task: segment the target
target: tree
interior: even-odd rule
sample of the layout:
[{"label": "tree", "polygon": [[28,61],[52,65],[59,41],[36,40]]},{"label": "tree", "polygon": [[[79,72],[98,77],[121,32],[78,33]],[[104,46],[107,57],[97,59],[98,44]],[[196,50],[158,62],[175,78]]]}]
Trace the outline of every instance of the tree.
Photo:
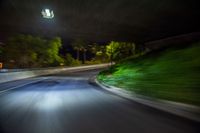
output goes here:
[{"label": "tree", "polygon": [[82,40],[78,39],[74,40],[71,44],[74,50],[76,50],[76,59],[79,60],[80,60],[80,51],[82,47]]},{"label": "tree", "polygon": [[106,46],[106,53],[111,61],[112,64],[112,61],[118,61],[122,59],[135,54],[135,45],[134,43],[118,42],[112,41],[109,43],[110,44]]},{"label": "tree", "polygon": [[110,41],[110,44],[106,46],[106,53],[108,56],[110,60],[110,61],[112,65],[113,60],[119,52],[118,48],[119,50],[119,43],[117,42],[112,41],[111,43]]},{"label": "tree", "polygon": [[59,49],[60,49],[62,45],[61,40],[61,38],[57,37],[53,38],[52,40],[48,41],[47,54],[48,58],[49,56],[49,61],[48,63],[53,65],[54,66],[60,65],[60,63],[64,63],[64,61],[59,55]]},{"label": "tree", "polygon": [[81,39],[77,39],[73,41],[72,44],[71,44],[74,49],[75,51],[76,49],[76,59],[79,60],[80,60],[80,52],[84,53],[83,54],[83,58],[82,59],[83,65],[85,63],[86,59],[86,54],[88,47],[87,42]]},{"label": "tree", "polygon": [[106,46],[100,45],[96,43],[95,43],[91,45],[90,46],[90,52],[94,54],[95,56],[95,60],[100,60],[101,62],[105,62],[107,57],[106,52]]},{"label": "tree", "polygon": [[72,64],[74,60],[74,58],[70,55],[72,54],[67,53],[65,57],[65,64],[68,66],[72,65]]},{"label": "tree", "polygon": [[126,58],[130,56],[135,55],[135,44],[134,43],[120,42],[119,45],[120,45],[119,48],[119,55],[118,53],[117,58],[124,59],[122,58]]},{"label": "tree", "polygon": [[72,56],[71,54],[67,53],[65,57],[65,64],[68,66],[77,66],[81,65],[81,62],[79,60],[75,60]]},{"label": "tree", "polygon": [[7,43],[5,46],[5,57],[8,64],[12,61],[15,65],[15,66],[25,68],[23,67],[48,66],[54,66],[61,65],[59,64],[65,61],[59,56],[59,49],[61,46],[61,39],[58,37],[56,37],[50,40],[46,40],[39,37],[34,37],[30,35],[18,35],[8,39]]},{"label": "tree", "polygon": [[106,46],[100,46],[99,50],[96,52],[96,57],[99,58],[100,58],[101,62],[107,62],[108,61],[108,57],[106,53]]},{"label": "tree", "polygon": [[9,39],[6,45],[5,46],[5,55],[6,61],[15,63],[16,66],[23,67],[29,67],[35,60],[35,58],[33,58],[36,53],[34,51],[31,47],[32,47],[30,43],[32,42],[32,36],[18,35],[17,36],[9,38]]}]

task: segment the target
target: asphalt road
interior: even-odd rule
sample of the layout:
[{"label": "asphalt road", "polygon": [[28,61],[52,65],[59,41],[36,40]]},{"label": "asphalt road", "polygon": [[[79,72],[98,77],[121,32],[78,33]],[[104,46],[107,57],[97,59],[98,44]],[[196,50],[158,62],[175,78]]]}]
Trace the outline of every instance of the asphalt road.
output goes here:
[{"label": "asphalt road", "polygon": [[200,123],[195,122],[166,113],[123,98],[110,93],[88,82],[89,78],[96,74],[99,70],[91,70],[89,71],[70,73],[63,73],[52,75],[34,78],[18,81],[0,84],[0,88],[1,90],[15,87],[28,82],[40,80],[40,81],[7,91],[0,94],[0,133],[196,133],[200,132]]}]

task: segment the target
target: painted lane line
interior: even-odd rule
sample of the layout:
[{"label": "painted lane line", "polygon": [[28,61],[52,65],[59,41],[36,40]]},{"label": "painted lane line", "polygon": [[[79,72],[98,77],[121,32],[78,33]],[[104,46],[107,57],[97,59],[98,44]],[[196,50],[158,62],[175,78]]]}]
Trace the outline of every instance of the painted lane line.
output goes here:
[{"label": "painted lane line", "polygon": [[36,81],[34,81],[24,84],[13,87],[0,91],[0,94],[2,94],[6,92],[10,91],[14,89],[20,88],[30,84],[36,83],[47,79],[48,78],[44,78]]}]

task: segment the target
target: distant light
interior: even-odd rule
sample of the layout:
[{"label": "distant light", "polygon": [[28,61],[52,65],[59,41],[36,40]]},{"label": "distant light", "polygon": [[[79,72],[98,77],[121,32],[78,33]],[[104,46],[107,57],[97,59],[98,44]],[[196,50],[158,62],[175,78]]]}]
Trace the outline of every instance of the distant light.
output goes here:
[{"label": "distant light", "polygon": [[43,18],[51,19],[54,18],[54,14],[53,10],[48,9],[44,9],[44,11],[43,9],[41,13],[43,16]]},{"label": "distant light", "polygon": [[50,10],[49,9],[45,9],[46,14],[49,18],[51,15]]}]

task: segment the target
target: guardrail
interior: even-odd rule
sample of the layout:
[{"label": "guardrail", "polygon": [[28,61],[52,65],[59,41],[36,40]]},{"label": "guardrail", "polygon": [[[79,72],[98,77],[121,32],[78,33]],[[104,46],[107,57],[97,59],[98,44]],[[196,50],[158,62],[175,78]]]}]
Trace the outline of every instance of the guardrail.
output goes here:
[{"label": "guardrail", "polygon": [[32,70],[23,70],[11,72],[10,71],[8,72],[4,72],[0,73],[0,83],[4,83],[5,82],[17,80],[33,77],[52,74],[58,73],[63,71],[68,72],[73,72],[87,70],[100,68],[104,68],[109,66],[111,64],[100,64],[98,65],[93,65],[83,66],[73,67],[51,68],[42,69]]}]

